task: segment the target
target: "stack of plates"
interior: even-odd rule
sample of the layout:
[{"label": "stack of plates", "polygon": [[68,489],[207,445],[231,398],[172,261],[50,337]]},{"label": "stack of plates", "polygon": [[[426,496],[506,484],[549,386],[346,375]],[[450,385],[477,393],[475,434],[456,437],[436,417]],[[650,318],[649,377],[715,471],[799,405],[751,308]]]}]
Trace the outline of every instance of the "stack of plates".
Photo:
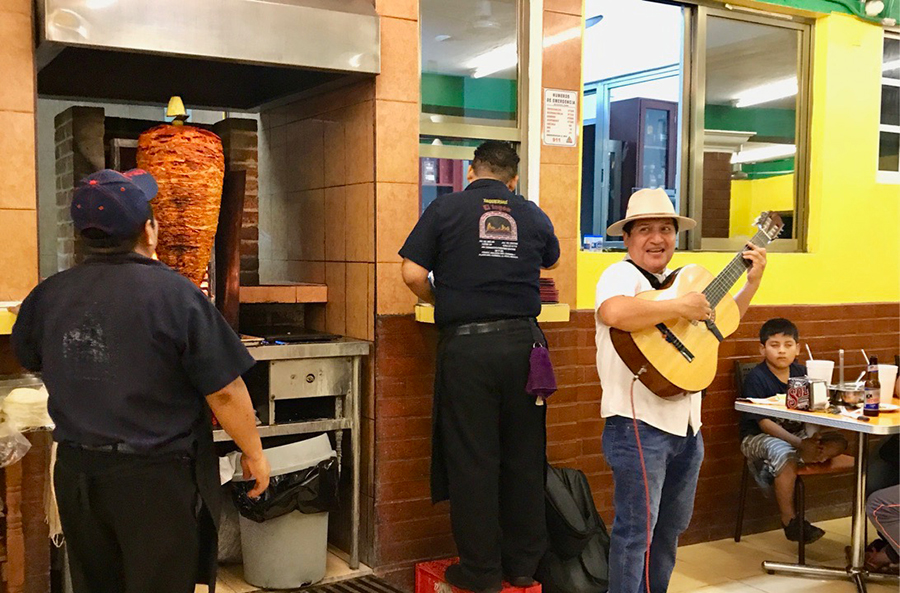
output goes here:
[{"label": "stack of plates", "polygon": [[555,285],[553,278],[540,278],[540,292],[541,302],[544,303],[555,304],[559,302],[559,292]]}]

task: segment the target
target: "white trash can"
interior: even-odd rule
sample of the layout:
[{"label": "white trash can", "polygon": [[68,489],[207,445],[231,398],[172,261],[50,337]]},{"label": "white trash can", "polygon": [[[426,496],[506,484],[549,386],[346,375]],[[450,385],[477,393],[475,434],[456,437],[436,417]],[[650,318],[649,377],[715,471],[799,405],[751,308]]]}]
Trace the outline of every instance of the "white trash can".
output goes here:
[{"label": "white trash can", "polygon": [[[305,514],[295,510],[285,515],[259,523],[240,516],[240,529],[244,579],[253,586],[269,589],[293,589],[322,580],[325,576],[327,555],[328,512]],[[326,434],[308,440],[265,450],[273,477],[312,467],[336,455]],[[238,462],[234,480],[243,481],[242,471]]]}]

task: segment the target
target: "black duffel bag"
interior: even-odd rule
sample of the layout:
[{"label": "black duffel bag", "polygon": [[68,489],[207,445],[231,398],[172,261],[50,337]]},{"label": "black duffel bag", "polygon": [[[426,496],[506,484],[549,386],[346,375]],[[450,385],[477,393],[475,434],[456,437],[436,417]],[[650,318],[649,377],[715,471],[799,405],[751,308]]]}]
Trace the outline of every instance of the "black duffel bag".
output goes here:
[{"label": "black duffel bag", "polygon": [[608,589],[608,574],[609,536],[605,526],[596,509],[588,481],[584,473],[576,469],[548,467],[545,494],[549,547],[539,566],[536,577],[542,584],[544,593],[605,593]]}]

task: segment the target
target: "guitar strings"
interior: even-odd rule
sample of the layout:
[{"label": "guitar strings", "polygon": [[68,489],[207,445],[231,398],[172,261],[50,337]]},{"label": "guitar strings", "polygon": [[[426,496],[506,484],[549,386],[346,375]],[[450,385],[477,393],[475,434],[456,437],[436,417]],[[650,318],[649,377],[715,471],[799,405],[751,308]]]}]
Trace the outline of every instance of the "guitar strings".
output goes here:
[{"label": "guitar strings", "polygon": [[[729,290],[740,277],[747,268],[742,256],[743,250],[737,254],[722,271],[702,292],[709,302],[711,307],[714,308],[728,292]],[[761,248],[768,243],[769,238],[763,230],[759,230],[749,242]]]}]

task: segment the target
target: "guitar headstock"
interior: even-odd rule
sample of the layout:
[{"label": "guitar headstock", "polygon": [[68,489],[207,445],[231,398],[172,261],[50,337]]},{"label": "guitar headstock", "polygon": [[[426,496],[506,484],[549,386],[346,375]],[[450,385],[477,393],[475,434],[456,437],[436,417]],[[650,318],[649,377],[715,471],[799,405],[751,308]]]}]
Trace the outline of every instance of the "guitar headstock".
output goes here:
[{"label": "guitar headstock", "polygon": [[770,242],[777,238],[784,226],[781,216],[777,212],[769,211],[761,213],[753,224],[767,237]]}]

